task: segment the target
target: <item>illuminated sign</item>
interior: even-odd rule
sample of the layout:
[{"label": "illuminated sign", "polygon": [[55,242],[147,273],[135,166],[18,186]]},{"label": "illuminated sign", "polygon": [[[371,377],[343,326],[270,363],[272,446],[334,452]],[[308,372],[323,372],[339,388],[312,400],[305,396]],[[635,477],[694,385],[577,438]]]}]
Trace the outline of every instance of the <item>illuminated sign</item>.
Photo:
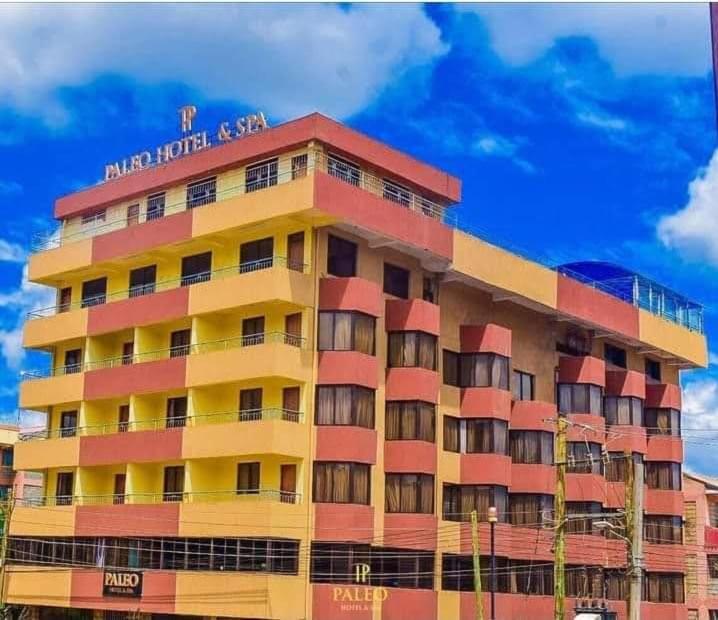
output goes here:
[{"label": "illuminated sign", "polygon": [[105,571],[103,575],[103,596],[140,598],[142,594],[143,576],[141,572],[133,571]]},{"label": "illuminated sign", "polygon": [[112,180],[149,167],[166,163],[185,156],[211,147],[217,143],[226,143],[267,129],[269,125],[264,114],[259,112],[237,118],[233,123],[227,122],[220,123],[215,135],[211,136],[208,131],[193,132],[193,121],[197,114],[197,108],[192,105],[182,107],[179,111],[180,123],[182,137],[157,147],[153,150],[146,150],[119,161],[106,164],[104,181]]},{"label": "illuminated sign", "polygon": [[341,611],[363,611],[372,610],[378,607],[378,604],[387,599],[389,595],[388,589],[383,587],[374,587],[366,585],[369,581],[370,567],[368,564],[357,564],[354,568],[354,579],[355,583],[365,585],[350,587],[334,587],[332,591],[332,598],[334,602],[339,603]]}]

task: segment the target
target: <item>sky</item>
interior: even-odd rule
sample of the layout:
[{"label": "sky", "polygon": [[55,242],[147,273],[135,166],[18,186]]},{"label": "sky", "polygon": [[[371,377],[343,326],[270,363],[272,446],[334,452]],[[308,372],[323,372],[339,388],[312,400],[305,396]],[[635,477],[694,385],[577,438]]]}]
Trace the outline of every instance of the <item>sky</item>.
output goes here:
[{"label": "sky", "polygon": [[463,178],[463,199],[456,211],[460,227],[551,265],[588,258],[622,263],[704,304],[712,365],[684,375],[684,429],[702,429],[685,433],[687,465],[695,471],[718,474],[710,437],[718,438],[718,343],[718,259],[718,160],[707,4],[357,5],[346,4],[236,5],[4,5],[0,5],[0,207],[6,215],[0,234],[0,418],[16,420],[18,372],[48,363],[40,354],[22,352],[20,331],[27,310],[54,304],[52,292],[24,280],[24,266],[33,236],[52,228],[52,204],[57,197],[100,181],[105,163],[173,139],[177,133],[177,108],[191,102],[200,108],[194,125],[208,127],[259,108],[275,124],[317,110]]}]

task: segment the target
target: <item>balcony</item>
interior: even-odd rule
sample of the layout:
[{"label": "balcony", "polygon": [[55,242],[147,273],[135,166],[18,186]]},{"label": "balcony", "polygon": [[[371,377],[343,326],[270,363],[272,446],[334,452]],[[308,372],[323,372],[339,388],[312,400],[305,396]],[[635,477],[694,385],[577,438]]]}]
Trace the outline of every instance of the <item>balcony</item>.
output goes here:
[{"label": "balcony", "polygon": [[713,550],[718,549],[718,527],[705,526],[704,530],[705,542],[705,547],[713,549]]}]

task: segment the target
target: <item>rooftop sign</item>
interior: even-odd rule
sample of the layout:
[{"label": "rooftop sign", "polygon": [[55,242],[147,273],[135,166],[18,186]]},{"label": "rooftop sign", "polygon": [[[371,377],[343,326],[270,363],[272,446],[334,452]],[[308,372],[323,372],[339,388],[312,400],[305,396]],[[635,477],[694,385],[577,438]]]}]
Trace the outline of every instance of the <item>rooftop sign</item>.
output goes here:
[{"label": "rooftop sign", "polygon": [[104,181],[112,180],[152,166],[163,164],[185,156],[211,147],[215,144],[229,142],[267,129],[269,125],[262,111],[237,118],[234,122],[220,122],[215,135],[210,135],[208,131],[193,132],[193,121],[197,114],[197,109],[193,104],[180,108],[179,113],[182,137],[157,147],[153,150],[146,150],[119,161],[106,164]]}]

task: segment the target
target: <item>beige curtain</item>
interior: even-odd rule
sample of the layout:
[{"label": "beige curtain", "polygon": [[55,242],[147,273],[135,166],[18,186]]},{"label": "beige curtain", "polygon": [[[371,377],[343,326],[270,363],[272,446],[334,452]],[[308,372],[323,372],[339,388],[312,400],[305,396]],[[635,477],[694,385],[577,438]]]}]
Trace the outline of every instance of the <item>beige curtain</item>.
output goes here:
[{"label": "beige curtain", "polygon": [[335,411],[334,424],[341,425],[348,425],[352,424],[352,388],[347,386],[335,387]]},{"label": "beige curtain", "polygon": [[429,475],[421,475],[419,478],[420,489],[419,512],[425,514],[432,514],[434,511],[434,477]]},{"label": "beige curtain", "polygon": [[355,316],[355,350],[369,355],[373,355],[375,351],[375,318],[368,316],[359,314]]},{"label": "beige curtain", "polygon": [[403,402],[401,408],[401,426],[400,435],[401,439],[416,439],[416,432],[417,402]]},{"label": "beige curtain", "polygon": [[352,500],[354,503],[369,504],[369,465],[352,464],[353,475],[352,477],[353,489]]},{"label": "beige curtain", "polygon": [[444,416],[444,442],[443,447],[445,451],[459,452],[460,447],[459,444],[459,429],[460,419],[448,416]]},{"label": "beige curtain", "polygon": [[318,344],[319,350],[333,350],[334,317],[334,313],[328,312],[319,312],[319,335]]},{"label": "beige curtain", "polygon": [[422,334],[417,334],[418,344],[418,357],[417,366],[431,370],[436,370],[436,337],[432,335],[420,333]]},{"label": "beige curtain", "polygon": [[418,494],[418,483],[417,476],[412,474],[402,474],[400,477],[401,494],[400,511],[403,513],[414,513],[417,511],[418,501],[417,492]]},{"label": "beige curtain", "polygon": [[385,435],[387,440],[397,440],[401,438],[400,426],[401,424],[401,402],[387,402],[386,405],[385,428]]},{"label": "beige curtain", "polygon": [[354,403],[356,410],[356,425],[367,428],[374,428],[375,395],[373,390],[362,388],[354,388]]},{"label": "beige curtain", "polygon": [[418,426],[418,435],[417,439],[424,441],[431,442],[435,442],[435,406],[425,403],[420,403],[418,406],[418,413],[419,417]]},{"label": "beige curtain", "polygon": [[338,312],[334,314],[334,350],[351,350],[352,321],[352,317],[351,313],[342,313]]},{"label": "beige curtain", "polygon": [[395,513],[400,511],[400,475],[394,474],[386,474],[385,495],[385,508],[387,512]]},{"label": "beige curtain", "polygon": [[390,333],[388,346],[389,348],[389,367],[400,367],[404,366],[404,358],[403,343],[404,339],[402,333]]},{"label": "beige curtain", "polygon": [[347,503],[351,501],[350,485],[351,471],[351,465],[344,463],[335,463],[331,465],[333,470],[333,474],[332,478],[333,488],[332,498],[334,503]]},{"label": "beige curtain", "polygon": [[318,425],[329,425],[334,423],[334,396],[335,388],[328,386],[322,386],[317,388],[317,404],[316,402],[317,413],[316,417]]}]

